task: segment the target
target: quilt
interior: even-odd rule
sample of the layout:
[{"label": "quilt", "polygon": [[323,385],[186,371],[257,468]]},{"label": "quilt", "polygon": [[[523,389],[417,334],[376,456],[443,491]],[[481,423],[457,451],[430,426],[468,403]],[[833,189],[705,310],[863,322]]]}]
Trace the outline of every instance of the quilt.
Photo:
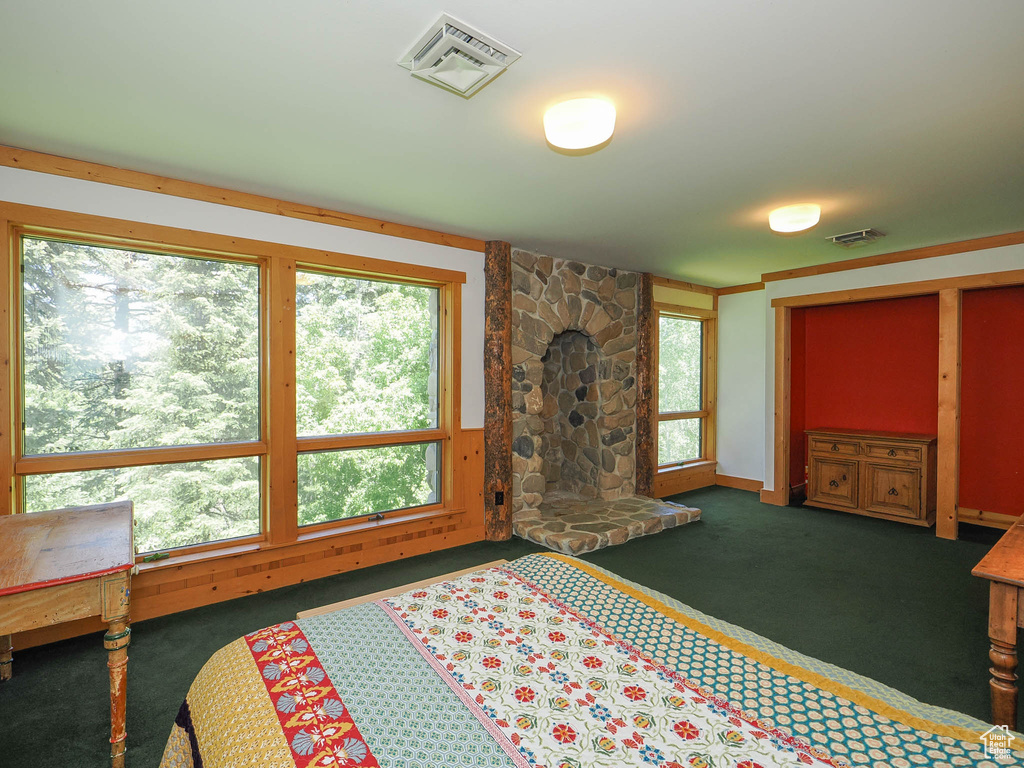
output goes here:
[{"label": "quilt", "polygon": [[163,756],[161,768],[372,768],[457,766],[499,768],[776,768],[782,766],[895,768],[973,766],[988,768],[1024,764],[1024,738],[952,711],[929,706],[874,681],[795,652],[585,562],[545,552],[380,601],[255,631],[219,650],[200,671],[177,716]]}]

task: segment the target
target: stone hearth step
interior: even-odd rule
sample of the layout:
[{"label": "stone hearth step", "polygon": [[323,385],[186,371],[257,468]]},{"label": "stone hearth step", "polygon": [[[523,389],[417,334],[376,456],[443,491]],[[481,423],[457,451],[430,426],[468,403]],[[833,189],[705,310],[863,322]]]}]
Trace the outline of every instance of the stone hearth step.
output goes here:
[{"label": "stone hearth step", "polygon": [[513,515],[513,529],[516,535],[565,554],[577,555],[620,544],[634,538],[655,533],[700,519],[701,510],[673,503],[637,496],[614,500],[587,499],[573,494],[555,491],[547,494],[537,510],[524,510]]}]

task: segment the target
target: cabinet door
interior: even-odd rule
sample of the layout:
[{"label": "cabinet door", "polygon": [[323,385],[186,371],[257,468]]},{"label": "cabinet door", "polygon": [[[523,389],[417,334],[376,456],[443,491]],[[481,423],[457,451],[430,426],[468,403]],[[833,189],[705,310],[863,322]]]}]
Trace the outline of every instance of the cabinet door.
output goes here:
[{"label": "cabinet door", "polygon": [[812,456],[810,461],[809,478],[808,501],[815,501],[854,508],[857,508],[858,472],[858,463],[854,460],[835,459]]},{"label": "cabinet door", "polygon": [[896,517],[917,519],[921,517],[920,498],[921,472],[919,468],[865,463],[864,508],[868,511],[889,515]]}]

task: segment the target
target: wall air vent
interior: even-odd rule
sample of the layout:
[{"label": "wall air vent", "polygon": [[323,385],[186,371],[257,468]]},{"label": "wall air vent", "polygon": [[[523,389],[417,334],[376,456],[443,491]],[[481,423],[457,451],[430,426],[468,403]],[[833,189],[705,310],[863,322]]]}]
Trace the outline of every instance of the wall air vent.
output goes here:
[{"label": "wall air vent", "polygon": [[447,14],[443,14],[397,63],[410,71],[413,75],[466,98],[473,95],[521,56],[519,52]]},{"label": "wall air vent", "polygon": [[876,229],[868,228],[825,238],[834,244],[846,248],[852,248],[870,243],[886,235]]}]

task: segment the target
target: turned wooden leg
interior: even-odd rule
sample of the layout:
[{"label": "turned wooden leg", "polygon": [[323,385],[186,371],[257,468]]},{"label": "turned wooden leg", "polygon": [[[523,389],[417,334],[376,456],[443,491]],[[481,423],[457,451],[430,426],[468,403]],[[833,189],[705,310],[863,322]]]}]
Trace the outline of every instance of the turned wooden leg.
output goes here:
[{"label": "turned wooden leg", "polygon": [[12,675],[12,658],[13,650],[11,640],[11,635],[0,635],[0,681],[5,681],[10,679]]},{"label": "turned wooden leg", "polygon": [[990,592],[989,635],[991,643],[989,657],[992,663],[990,684],[992,721],[995,725],[1005,725],[1016,731],[1018,689],[1016,683],[1017,653],[1016,649],[1017,627],[1018,587],[992,581]]},{"label": "turned wooden leg", "polygon": [[110,622],[108,632],[104,637],[104,646],[108,651],[108,662],[110,685],[111,735],[111,758],[113,768],[124,768],[125,762],[126,731],[125,726],[126,696],[126,671],[128,659],[127,648],[130,642],[131,631],[126,622],[127,616]]}]

